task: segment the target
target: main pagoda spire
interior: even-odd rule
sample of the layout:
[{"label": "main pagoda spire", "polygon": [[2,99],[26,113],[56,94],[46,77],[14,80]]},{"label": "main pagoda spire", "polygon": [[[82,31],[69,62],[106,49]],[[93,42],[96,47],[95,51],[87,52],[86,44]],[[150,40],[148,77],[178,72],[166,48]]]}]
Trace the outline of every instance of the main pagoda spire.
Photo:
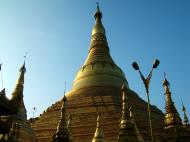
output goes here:
[{"label": "main pagoda spire", "polygon": [[102,17],[103,15],[99,7],[99,5],[97,5],[96,11],[94,15],[95,21],[95,23],[92,29],[91,39],[90,44],[89,52],[88,56],[85,61],[78,73],[75,79],[73,86],[74,89],[85,88],[83,87],[100,86],[115,86],[119,88],[122,85],[123,81],[128,88],[128,84],[122,71],[114,62],[110,55],[109,48],[106,36],[106,32],[104,27],[102,23]]},{"label": "main pagoda spire", "polygon": [[115,64],[110,56],[109,51],[109,49],[107,41],[105,29],[102,23],[102,12],[101,12],[98,4],[97,7],[96,11],[94,15],[95,20],[95,24],[92,30],[92,35],[90,44],[90,48],[88,57],[84,65],[85,66],[90,65],[88,64],[105,63],[103,64],[108,63],[114,65],[116,65]]}]

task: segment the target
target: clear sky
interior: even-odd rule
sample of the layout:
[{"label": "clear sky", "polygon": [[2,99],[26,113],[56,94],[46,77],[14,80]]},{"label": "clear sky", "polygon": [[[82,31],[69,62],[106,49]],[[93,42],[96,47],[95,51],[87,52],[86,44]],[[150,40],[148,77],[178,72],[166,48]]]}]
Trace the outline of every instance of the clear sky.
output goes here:
[{"label": "clear sky", "polygon": [[[96,1],[94,0],[5,0],[0,0],[0,58],[3,63],[2,70],[4,85],[6,89],[7,96],[10,96],[15,86],[16,81],[18,77],[19,69],[23,63],[25,52],[28,52],[26,63],[27,72],[26,73],[24,93],[24,100],[28,113],[28,117],[32,117],[32,108],[36,106],[37,110],[35,116],[42,112],[49,106],[63,96],[64,92],[64,82],[67,82],[66,92],[72,88],[72,83],[77,72],[87,56],[91,35],[91,30],[94,23],[94,19],[93,15],[96,8]],[[144,74],[147,75],[152,65],[152,61],[156,58],[160,59],[161,65],[155,70],[150,86],[150,102],[162,110],[164,110],[164,94],[162,85],[163,77],[163,73],[166,72],[171,85],[171,89],[174,101],[181,114],[181,105],[180,96],[181,96],[190,116],[190,95],[189,91],[190,87],[190,23],[190,0],[107,0],[99,0],[100,8],[103,13],[103,23],[105,27],[111,54],[114,60],[121,68],[124,72],[129,83],[130,88],[137,92],[141,98],[146,99],[145,90],[138,73],[133,70],[131,66],[133,61],[137,61]]]}]

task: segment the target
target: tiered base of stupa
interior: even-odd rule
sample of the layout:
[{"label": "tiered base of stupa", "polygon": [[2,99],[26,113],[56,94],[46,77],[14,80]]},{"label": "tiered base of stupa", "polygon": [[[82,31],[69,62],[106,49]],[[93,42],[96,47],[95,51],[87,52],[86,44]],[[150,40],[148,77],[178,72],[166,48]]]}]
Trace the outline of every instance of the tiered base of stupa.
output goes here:
[{"label": "tiered base of stupa", "polygon": [[[112,87],[100,87],[92,87],[70,91],[70,92],[66,94],[67,98],[67,114],[71,113],[72,117],[71,126],[71,131],[74,138],[74,142],[91,142],[96,128],[97,109],[100,111],[102,120],[101,124],[104,131],[106,142],[116,142],[118,134],[119,128],[119,122],[121,115],[121,93],[122,95],[121,89]],[[55,133],[58,122],[60,118],[61,101],[58,101],[46,110],[39,118],[39,119],[32,123],[32,128],[34,129],[37,138],[39,142],[51,142],[53,133]],[[147,103],[140,98],[138,96],[136,93],[130,90],[127,90],[127,94],[129,101],[130,105],[131,105],[134,112],[136,122],[141,134],[146,142],[150,141],[150,133],[148,117],[147,108]],[[160,137],[161,133],[161,126],[163,126],[163,113],[155,107],[151,107],[152,114],[153,120],[153,124],[155,139],[159,142]]]}]

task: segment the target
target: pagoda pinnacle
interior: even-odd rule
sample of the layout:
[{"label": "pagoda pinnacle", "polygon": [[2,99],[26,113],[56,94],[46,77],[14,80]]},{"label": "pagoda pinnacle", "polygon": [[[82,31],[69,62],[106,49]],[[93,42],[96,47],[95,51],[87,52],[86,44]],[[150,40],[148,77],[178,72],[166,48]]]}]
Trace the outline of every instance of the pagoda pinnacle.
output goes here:
[{"label": "pagoda pinnacle", "polygon": [[167,79],[166,80],[166,76],[163,82],[163,84],[165,92],[165,104],[166,102],[165,110],[166,108],[165,117],[165,126],[168,127],[173,126],[182,125],[181,119],[179,113],[178,113],[173,101],[171,95],[170,89],[170,85]]},{"label": "pagoda pinnacle", "polygon": [[[25,62],[24,63],[22,66],[19,71],[20,71],[19,77],[17,81],[16,87],[14,91],[19,91],[19,87],[21,92],[22,90],[23,92],[22,88],[23,90],[24,80],[24,75],[26,71]],[[13,95],[12,98],[17,97]]]},{"label": "pagoda pinnacle", "polygon": [[99,111],[97,113],[97,125],[96,129],[92,142],[104,142],[105,141],[104,138],[104,134],[103,130],[100,125],[100,119],[101,115]]},{"label": "pagoda pinnacle", "polygon": [[134,116],[131,110],[131,107],[129,107],[128,101],[126,93],[126,88],[124,84],[122,87],[123,96],[122,94],[122,114],[120,122],[120,126],[118,138],[118,142],[144,142],[144,141],[140,133],[134,120]]},{"label": "pagoda pinnacle", "polygon": [[186,109],[183,103],[182,99],[181,98],[182,106],[182,110],[184,114],[184,121],[183,122],[184,126],[189,126],[190,124],[189,125],[189,120],[187,114]]},{"label": "pagoda pinnacle", "polygon": [[100,46],[101,44],[101,48],[106,47],[107,50],[108,48],[108,44],[107,42],[105,29],[103,25],[101,20],[102,18],[102,12],[101,12],[98,4],[97,3],[97,8],[95,13],[94,16],[95,20],[95,24],[92,30],[92,36],[90,46],[90,48],[94,48],[93,47],[98,45]]},{"label": "pagoda pinnacle", "polygon": [[129,107],[127,98],[126,93],[126,88],[124,84],[122,87],[122,93],[123,91],[122,98],[122,114],[121,123],[121,127],[123,125],[127,125],[122,122],[125,122],[126,124],[126,120],[130,118]]},{"label": "pagoda pinnacle", "polygon": [[100,10],[98,2],[97,4],[97,9],[94,15],[95,19],[96,20],[95,25],[92,31],[92,35],[96,34],[97,33],[105,34],[105,30],[103,25],[101,21],[102,15],[102,14]]},{"label": "pagoda pinnacle", "polygon": [[11,97],[11,101],[16,105],[18,113],[17,111],[18,116],[17,114],[17,116],[21,119],[22,119],[26,120],[27,118],[26,113],[26,109],[24,103],[23,97],[24,81],[24,75],[26,71],[25,62],[24,63],[20,69],[20,72],[19,77],[17,81],[16,86],[13,92]]},{"label": "pagoda pinnacle", "polygon": [[70,116],[68,122],[66,119],[66,102],[67,100],[65,94],[62,100],[61,114],[61,118],[58,124],[57,129],[54,135],[53,134],[53,138],[52,142],[72,142],[73,140],[71,138],[69,129],[71,117]]}]

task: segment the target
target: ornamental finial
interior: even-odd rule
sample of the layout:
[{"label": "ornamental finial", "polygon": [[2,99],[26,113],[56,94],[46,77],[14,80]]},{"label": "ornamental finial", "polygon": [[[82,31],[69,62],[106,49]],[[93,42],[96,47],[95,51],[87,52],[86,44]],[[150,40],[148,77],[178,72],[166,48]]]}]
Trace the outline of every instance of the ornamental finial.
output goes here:
[{"label": "ornamental finial", "polygon": [[96,5],[97,3],[97,8],[94,16],[96,20],[97,19],[100,18],[101,19],[102,18],[102,14],[99,7],[99,3],[97,1]]},{"label": "ornamental finial", "polygon": [[166,77],[166,73],[164,71],[164,77],[163,86],[165,86],[169,87],[170,85],[170,84]]},{"label": "ornamental finial", "polygon": [[99,2],[96,2],[97,8],[98,11],[99,9]]},{"label": "ornamental finial", "polygon": [[94,27],[92,31],[92,35],[96,34],[97,33],[105,34],[105,30],[101,21],[102,16],[102,12],[101,12],[99,7],[99,3],[95,3],[97,4],[97,8],[95,13],[94,16],[94,17],[96,21]]}]

